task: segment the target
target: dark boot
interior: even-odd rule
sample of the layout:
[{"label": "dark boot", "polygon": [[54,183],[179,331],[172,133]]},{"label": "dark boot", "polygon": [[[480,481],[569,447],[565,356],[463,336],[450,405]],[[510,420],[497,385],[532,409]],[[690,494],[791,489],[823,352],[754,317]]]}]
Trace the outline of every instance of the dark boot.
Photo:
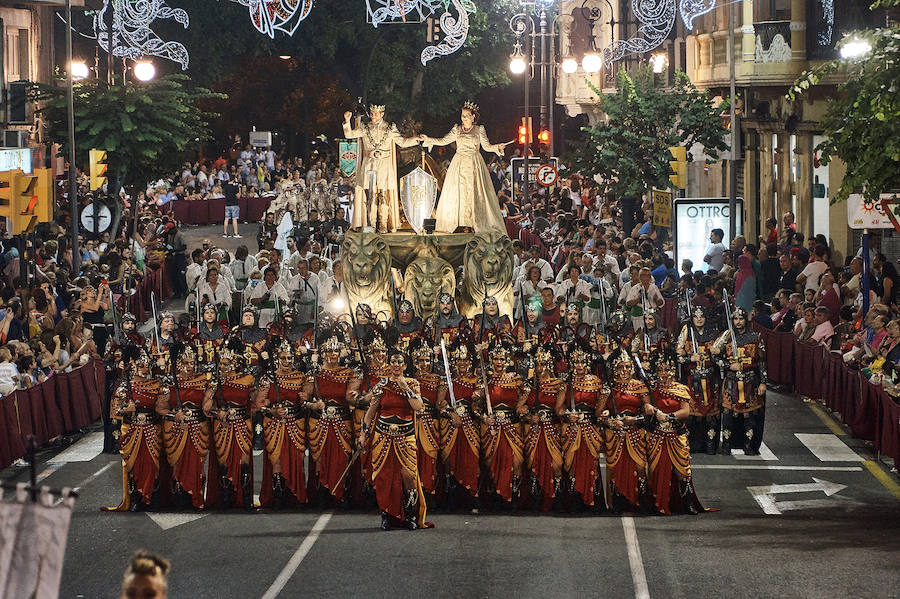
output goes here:
[{"label": "dark boot", "polygon": [[155,483],[153,492],[151,496],[150,502],[147,509],[150,511],[157,511],[159,507],[159,483],[158,479]]},{"label": "dark boot", "polygon": [[241,464],[241,479],[240,477],[242,498],[244,509],[249,511],[254,509],[252,489],[253,482],[249,464]]},{"label": "dark boot", "polygon": [[756,429],[756,420],[754,415],[745,415],[744,420],[744,447],[745,455],[751,455],[756,456],[760,455],[758,447],[759,445],[754,438]]},{"label": "dark boot", "polygon": [[232,482],[227,476],[228,470],[226,466],[220,465],[219,467],[220,483],[222,494],[222,508],[227,510],[233,508],[233,498],[234,486]]},{"label": "dark boot", "polygon": [[146,508],[142,502],[143,497],[141,492],[136,486],[133,479],[129,478],[128,484],[130,508],[130,512],[137,512],[142,511]]},{"label": "dark boot", "polygon": [[561,476],[554,476],[553,481],[553,490],[552,509],[558,512],[562,504],[561,481]]},{"label": "dark boot", "polygon": [[446,502],[445,506],[447,512],[453,512],[457,507],[459,486],[456,480],[451,474],[446,474]]},{"label": "dark boot", "polygon": [[253,450],[258,451],[263,450],[263,413],[257,412],[253,417],[252,421],[254,442],[253,443]]},{"label": "dark boot", "polygon": [[381,513],[381,528],[383,531],[387,531],[391,530],[391,517],[387,512],[383,511]]},{"label": "dark boot", "polygon": [[404,508],[405,522],[408,530],[413,531],[418,529],[418,507],[419,499],[417,490],[411,489],[406,492],[406,498]]},{"label": "dark boot", "polygon": [[285,480],[279,472],[272,475],[273,501],[273,505],[274,509],[279,510],[283,509],[285,497],[284,498],[285,488],[284,484]]},{"label": "dark boot", "polygon": [[518,509],[519,500],[520,494],[520,488],[521,482],[519,476],[512,476],[511,486],[512,498],[510,502],[512,509]]},{"label": "dark boot", "polygon": [[694,504],[694,494],[691,480],[684,480],[679,482],[680,492],[685,513],[692,515],[696,515],[699,513]]}]

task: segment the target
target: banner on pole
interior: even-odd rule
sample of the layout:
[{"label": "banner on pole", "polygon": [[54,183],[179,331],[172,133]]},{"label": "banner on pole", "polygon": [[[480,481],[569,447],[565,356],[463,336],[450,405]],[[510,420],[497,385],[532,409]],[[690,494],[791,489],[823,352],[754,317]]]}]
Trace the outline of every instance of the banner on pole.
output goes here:
[{"label": "banner on pole", "polygon": [[358,159],[358,142],[355,140],[349,140],[343,139],[339,143],[340,169],[344,176],[350,177],[356,172]]}]

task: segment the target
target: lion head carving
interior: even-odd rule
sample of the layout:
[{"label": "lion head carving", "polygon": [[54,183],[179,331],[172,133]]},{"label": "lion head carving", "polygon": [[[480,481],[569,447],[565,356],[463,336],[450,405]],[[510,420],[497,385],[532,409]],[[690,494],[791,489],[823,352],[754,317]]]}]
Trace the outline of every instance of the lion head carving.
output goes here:
[{"label": "lion head carving", "polygon": [[481,302],[486,295],[497,297],[502,314],[512,314],[512,287],[513,271],[512,242],[505,233],[490,231],[477,234],[467,243],[464,254],[464,277],[460,311],[470,318],[480,312]]},{"label": "lion head carving", "polygon": [[344,280],[353,305],[361,302],[369,304],[375,312],[386,310],[390,313],[391,255],[389,246],[380,236],[372,234],[349,234],[344,240],[341,253],[343,264]]},{"label": "lion head carving", "polygon": [[456,287],[456,276],[453,268],[446,260],[436,257],[419,257],[409,264],[405,273],[405,296],[412,302],[415,312],[424,319],[437,313],[439,297],[442,291],[453,295]]}]

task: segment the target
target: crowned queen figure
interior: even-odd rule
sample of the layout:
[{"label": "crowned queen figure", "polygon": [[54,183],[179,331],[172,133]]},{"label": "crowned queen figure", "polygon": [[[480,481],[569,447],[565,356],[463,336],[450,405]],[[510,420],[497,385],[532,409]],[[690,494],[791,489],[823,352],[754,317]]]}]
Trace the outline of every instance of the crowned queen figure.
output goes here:
[{"label": "crowned queen figure", "polygon": [[428,149],[434,146],[441,146],[456,142],[456,152],[447,170],[436,213],[436,231],[450,234],[459,230],[479,233],[494,230],[505,233],[506,229],[488,168],[480,152],[481,148],[503,157],[505,147],[513,142],[491,144],[482,125],[476,124],[479,110],[477,104],[467,101],[462,108],[460,117],[461,123],[454,126],[449,133],[439,139],[420,135],[421,140]]},{"label": "crowned queen figure", "polygon": [[381,232],[394,232],[400,227],[400,216],[395,146],[406,147],[416,145],[419,140],[415,138],[405,138],[400,134],[395,126],[384,121],[385,105],[370,105],[369,110],[369,121],[360,123],[356,129],[351,124],[352,113],[348,111],[344,113],[343,133],[346,138],[359,138],[360,146],[358,153],[360,157],[355,188],[351,228],[356,229],[370,227]]}]

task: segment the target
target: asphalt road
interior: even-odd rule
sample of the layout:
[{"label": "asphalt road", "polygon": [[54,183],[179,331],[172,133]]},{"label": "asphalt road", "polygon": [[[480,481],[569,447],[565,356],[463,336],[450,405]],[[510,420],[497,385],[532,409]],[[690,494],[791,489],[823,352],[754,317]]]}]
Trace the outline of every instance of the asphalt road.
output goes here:
[{"label": "asphalt road", "polygon": [[[352,512],[122,514],[100,512],[100,506],[117,504],[121,496],[121,471],[117,457],[99,454],[99,434],[88,434],[60,455],[61,448],[41,453],[39,469],[46,485],[81,487],[71,523],[60,597],[115,598],[128,556],[139,547],[161,553],[173,562],[170,584],[172,598],[349,597],[563,597],[586,596],[631,597],[894,597],[900,588],[900,488],[895,477],[864,445],[846,435],[820,406],[803,403],[796,397],[770,393],[763,457],[695,456],[695,486],[704,504],[717,510],[702,515],[669,517],[514,513],[501,515],[429,513],[437,528],[423,531],[380,531],[377,513]],[[12,467],[2,473],[4,478],[25,479],[25,469]]]}]

